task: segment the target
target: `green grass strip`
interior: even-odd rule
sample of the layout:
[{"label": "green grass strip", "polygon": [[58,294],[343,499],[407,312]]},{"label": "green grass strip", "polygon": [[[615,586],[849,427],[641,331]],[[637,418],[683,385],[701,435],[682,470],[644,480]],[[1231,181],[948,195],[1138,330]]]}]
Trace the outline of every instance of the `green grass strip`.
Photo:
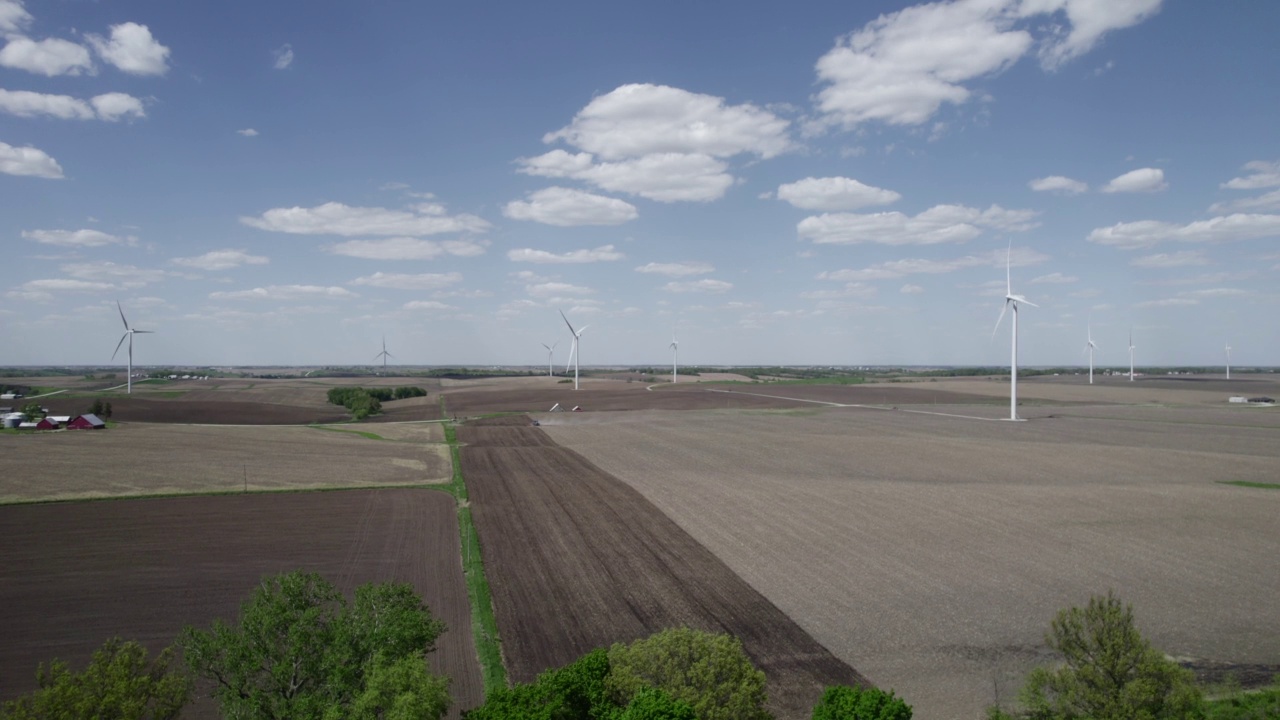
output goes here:
[{"label": "green grass strip", "polygon": [[450,448],[453,467],[453,479],[450,488],[457,501],[459,530],[462,549],[462,562],[469,600],[471,606],[473,638],[480,661],[485,695],[491,694],[494,690],[508,687],[493,607],[490,588],[484,572],[480,543],[471,515],[465,483],[462,475],[459,449],[454,424],[447,423],[443,425],[446,442]]},{"label": "green grass strip", "polygon": [[1272,483],[1249,481],[1216,481],[1220,484],[1224,484],[1245,487],[1263,489],[1280,490],[1280,483]]}]

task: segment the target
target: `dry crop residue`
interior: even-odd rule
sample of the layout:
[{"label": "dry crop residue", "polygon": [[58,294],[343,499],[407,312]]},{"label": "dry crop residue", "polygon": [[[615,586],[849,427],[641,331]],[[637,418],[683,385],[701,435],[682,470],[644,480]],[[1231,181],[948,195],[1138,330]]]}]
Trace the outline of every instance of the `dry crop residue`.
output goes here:
[{"label": "dry crop residue", "polygon": [[834,656],[635,491],[571,451],[549,442],[546,435],[523,418],[497,426],[471,425],[459,427],[462,465],[490,579],[505,658],[513,681],[528,681],[541,671],[566,664],[594,648],[643,637],[668,627],[683,625],[736,635],[769,680],[770,707],[781,718],[807,718],[825,684],[863,684],[862,676]]}]

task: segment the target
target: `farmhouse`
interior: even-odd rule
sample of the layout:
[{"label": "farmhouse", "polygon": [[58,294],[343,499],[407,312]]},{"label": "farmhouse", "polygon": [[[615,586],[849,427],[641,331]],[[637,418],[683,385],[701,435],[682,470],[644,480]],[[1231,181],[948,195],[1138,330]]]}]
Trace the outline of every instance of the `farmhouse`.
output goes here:
[{"label": "farmhouse", "polygon": [[105,427],[105,422],[93,414],[83,414],[67,423],[67,429],[101,429]]}]

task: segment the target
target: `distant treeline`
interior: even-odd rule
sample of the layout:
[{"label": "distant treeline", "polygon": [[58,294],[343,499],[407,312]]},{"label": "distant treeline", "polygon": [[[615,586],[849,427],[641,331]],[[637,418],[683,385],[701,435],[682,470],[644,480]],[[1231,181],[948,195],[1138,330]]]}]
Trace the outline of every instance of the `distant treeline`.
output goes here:
[{"label": "distant treeline", "polygon": [[412,386],[403,386],[394,388],[377,388],[345,387],[333,388],[328,391],[328,402],[347,408],[357,420],[379,413],[381,409],[381,402],[395,400],[427,396],[427,391],[420,387]]}]

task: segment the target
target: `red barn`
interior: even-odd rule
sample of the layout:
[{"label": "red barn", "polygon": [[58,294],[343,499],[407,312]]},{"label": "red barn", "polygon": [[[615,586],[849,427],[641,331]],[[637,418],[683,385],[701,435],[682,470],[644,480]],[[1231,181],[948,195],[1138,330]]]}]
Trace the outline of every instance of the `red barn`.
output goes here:
[{"label": "red barn", "polygon": [[60,424],[48,417],[40,419],[36,425],[36,430],[55,430],[60,428]]},{"label": "red barn", "polygon": [[78,416],[67,424],[67,429],[100,429],[105,428],[105,422],[93,414],[86,414]]}]

